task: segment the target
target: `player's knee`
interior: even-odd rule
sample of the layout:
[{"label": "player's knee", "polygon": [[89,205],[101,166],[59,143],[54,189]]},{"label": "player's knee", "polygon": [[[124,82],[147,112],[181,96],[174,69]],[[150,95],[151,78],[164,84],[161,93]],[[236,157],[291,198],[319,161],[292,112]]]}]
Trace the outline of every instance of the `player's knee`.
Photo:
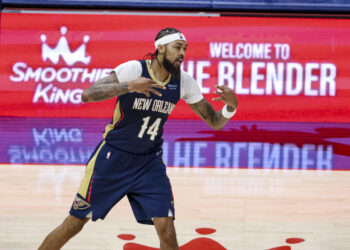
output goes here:
[{"label": "player's knee", "polygon": [[174,230],[170,229],[165,229],[160,232],[160,239],[163,244],[169,245],[174,246],[172,245],[177,245],[176,234]]}]

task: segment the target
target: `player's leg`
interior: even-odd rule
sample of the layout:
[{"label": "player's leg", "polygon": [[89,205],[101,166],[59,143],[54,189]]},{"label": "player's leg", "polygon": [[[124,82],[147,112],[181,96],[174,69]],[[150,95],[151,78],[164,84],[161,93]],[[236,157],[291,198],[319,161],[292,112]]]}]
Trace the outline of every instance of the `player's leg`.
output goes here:
[{"label": "player's leg", "polygon": [[176,237],[176,233],[174,224],[173,217],[161,217],[157,218],[154,218],[153,220],[158,236],[160,240],[160,249],[163,250],[177,250],[179,249],[178,244]]},{"label": "player's leg", "polygon": [[[91,205],[83,200],[81,197],[76,196],[76,197],[73,203],[71,211],[74,209],[72,208],[78,209],[76,214],[72,214],[72,211],[70,214],[63,222],[63,223],[56,228],[49,234],[46,237],[40,246],[38,250],[46,250],[59,249],[66,243],[74,236],[81,231],[84,225],[88,220],[87,215],[91,210]],[[96,148],[88,162],[85,175],[82,182],[81,186],[85,183],[91,178],[89,173],[93,170],[98,152],[101,148],[103,144],[101,142]],[[83,209],[89,209],[85,213]]]},{"label": "player's leg", "polygon": [[70,239],[74,236],[79,233],[85,224],[89,219],[88,218],[82,219],[76,217],[71,215],[69,215],[63,222],[63,223],[56,228],[48,235],[46,237],[42,243],[39,248],[39,250],[52,250],[61,249],[62,246]]},{"label": "player's leg", "polygon": [[[119,176],[119,172],[124,172],[122,168],[130,168],[129,166],[121,163],[128,162],[128,159],[122,156],[113,148],[104,142],[103,142],[97,146],[87,165],[85,174],[70,210],[70,214],[63,223],[47,236],[39,249],[59,249],[71,238],[81,230],[90,217],[95,221],[98,219],[104,219],[107,214],[114,205],[124,196],[125,196],[128,188],[128,183],[123,176]],[[122,177],[124,181],[120,181]]]},{"label": "player's leg", "polygon": [[[59,249],[66,243],[74,236],[81,231],[84,225],[88,220],[87,215],[91,210],[91,205],[83,200],[82,198],[77,195],[74,201],[71,209],[70,214],[63,222],[63,223],[56,228],[49,234],[46,237],[40,246],[38,250],[46,250]],[[95,162],[96,157],[102,145],[101,142],[96,148],[91,157],[87,165],[86,172],[82,182],[81,186],[86,183],[86,179],[91,178],[89,177],[90,169],[94,169]],[[78,210],[76,214],[72,214],[73,207]],[[83,210],[88,209],[86,212]]]},{"label": "player's leg", "polygon": [[132,189],[129,190],[128,197],[130,203],[137,221],[143,224],[154,224],[156,228],[160,241],[161,250],[170,249],[178,249],[178,245],[175,230],[174,223],[175,213],[174,204],[171,186],[169,179],[166,173],[166,167],[163,162],[161,154],[158,153],[153,155],[138,156],[138,160],[141,164],[134,163],[133,167],[139,169],[133,183]]}]

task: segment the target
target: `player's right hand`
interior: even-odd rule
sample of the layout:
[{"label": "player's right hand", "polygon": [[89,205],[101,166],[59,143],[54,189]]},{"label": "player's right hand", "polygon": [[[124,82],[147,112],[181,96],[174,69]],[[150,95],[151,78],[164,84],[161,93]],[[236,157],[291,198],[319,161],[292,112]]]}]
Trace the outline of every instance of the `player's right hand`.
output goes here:
[{"label": "player's right hand", "polygon": [[157,84],[151,79],[143,77],[140,77],[136,79],[127,83],[128,87],[128,91],[130,92],[135,91],[133,92],[141,93],[145,94],[148,97],[150,97],[150,92],[151,92],[159,96],[162,96],[162,94],[153,88],[165,89],[165,87],[161,85]]}]

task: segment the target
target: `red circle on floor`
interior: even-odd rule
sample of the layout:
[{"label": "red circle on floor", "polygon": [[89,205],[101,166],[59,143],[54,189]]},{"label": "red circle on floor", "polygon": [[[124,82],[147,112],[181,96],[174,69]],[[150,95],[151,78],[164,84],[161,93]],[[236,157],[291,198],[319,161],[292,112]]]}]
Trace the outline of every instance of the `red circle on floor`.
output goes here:
[{"label": "red circle on floor", "polygon": [[134,235],[130,234],[121,234],[117,235],[117,237],[123,240],[132,240],[136,238]]},{"label": "red circle on floor", "polygon": [[288,238],[287,240],[286,238],[286,243],[291,244],[295,244],[300,243],[306,241],[304,239],[300,238]]},{"label": "red circle on floor", "polygon": [[197,227],[196,232],[203,235],[213,234],[212,233],[216,232],[216,230],[211,228],[198,228]]}]

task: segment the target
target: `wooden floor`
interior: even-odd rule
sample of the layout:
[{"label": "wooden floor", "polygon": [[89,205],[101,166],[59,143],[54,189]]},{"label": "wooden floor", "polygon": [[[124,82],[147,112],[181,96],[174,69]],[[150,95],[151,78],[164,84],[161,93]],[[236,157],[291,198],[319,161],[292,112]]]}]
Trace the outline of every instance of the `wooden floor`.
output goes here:
[{"label": "wooden floor", "polygon": [[[217,242],[217,246],[221,246],[227,249],[242,250],[290,249],[295,250],[350,250],[350,171],[324,171],[236,169],[192,168],[168,168],[168,174],[172,183],[175,198],[176,218],[176,227],[180,246],[186,245],[188,250],[209,249],[224,249],[217,247],[210,248],[208,242]],[[0,165],[0,249],[13,250],[36,249],[47,233],[60,223],[68,213],[70,207],[84,172],[84,166],[15,165]],[[112,210],[104,221],[89,222],[81,233],[67,244],[63,249],[122,249],[127,242],[136,243],[157,248],[158,240],[153,226],[140,225],[136,223],[127,200],[123,199]],[[207,235],[202,235],[195,231],[200,228],[211,228],[217,231]],[[136,238],[130,241],[117,238],[121,234],[133,234]],[[288,244],[285,239],[298,238],[306,240],[296,244]],[[204,241],[203,237],[211,239]]]}]

